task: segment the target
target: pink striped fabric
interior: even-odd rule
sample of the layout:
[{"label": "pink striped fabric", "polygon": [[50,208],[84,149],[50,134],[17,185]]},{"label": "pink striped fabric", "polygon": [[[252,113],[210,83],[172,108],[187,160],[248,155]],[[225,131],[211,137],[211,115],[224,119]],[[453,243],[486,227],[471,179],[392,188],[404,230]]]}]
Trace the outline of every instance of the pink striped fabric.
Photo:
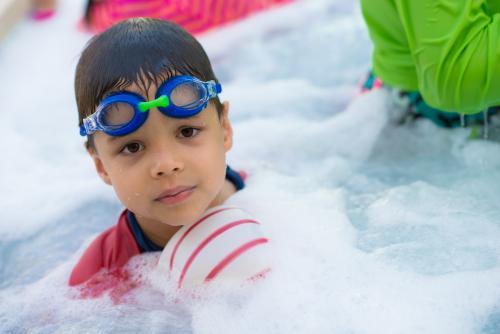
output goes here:
[{"label": "pink striped fabric", "polygon": [[149,17],[163,19],[172,21],[182,26],[191,33],[196,34],[206,31],[213,28],[245,17],[253,13],[264,10],[276,5],[292,2],[294,0],[103,0],[94,4],[91,9],[88,24],[90,29],[94,32],[99,32],[106,29],[116,22],[133,17]]}]

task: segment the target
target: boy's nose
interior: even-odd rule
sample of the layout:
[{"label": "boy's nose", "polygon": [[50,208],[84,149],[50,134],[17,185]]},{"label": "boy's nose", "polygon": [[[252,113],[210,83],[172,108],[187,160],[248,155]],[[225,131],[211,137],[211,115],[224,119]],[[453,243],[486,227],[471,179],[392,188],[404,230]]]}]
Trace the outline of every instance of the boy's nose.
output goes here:
[{"label": "boy's nose", "polygon": [[151,170],[151,176],[154,178],[173,175],[180,173],[184,170],[184,163],[178,158],[170,152],[158,152],[154,157],[153,164]]}]

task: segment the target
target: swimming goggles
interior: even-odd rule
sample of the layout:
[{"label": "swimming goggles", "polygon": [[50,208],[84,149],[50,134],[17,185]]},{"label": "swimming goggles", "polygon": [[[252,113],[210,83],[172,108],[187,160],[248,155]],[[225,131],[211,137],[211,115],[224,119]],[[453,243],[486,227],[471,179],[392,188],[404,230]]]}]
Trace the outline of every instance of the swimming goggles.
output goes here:
[{"label": "swimming goggles", "polygon": [[157,91],[155,99],[150,101],[145,100],[142,96],[136,93],[125,91],[116,92],[109,95],[103,99],[97,108],[96,112],[84,119],[83,123],[80,127],[80,135],[85,136],[90,135],[97,131],[102,131],[111,136],[122,136],[131,133],[139,128],[147,119],[149,110],[155,107],[166,116],[177,118],[187,118],[196,115],[207,106],[209,100],[217,96],[222,90],[221,85],[217,83],[213,80],[204,82],[192,76],[184,75],[174,77],[161,84]]}]

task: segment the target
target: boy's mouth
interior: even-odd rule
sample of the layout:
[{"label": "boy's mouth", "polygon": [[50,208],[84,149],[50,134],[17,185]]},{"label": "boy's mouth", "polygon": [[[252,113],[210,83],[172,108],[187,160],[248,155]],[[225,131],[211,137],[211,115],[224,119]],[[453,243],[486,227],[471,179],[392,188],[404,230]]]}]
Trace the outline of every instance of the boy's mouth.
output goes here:
[{"label": "boy's mouth", "polygon": [[155,200],[161,202],[165,204],[176,204],[186,199],[191,195],[195,188],[195,186],[177,186],[179,187],[172,188],[165,191],[160,194]]}]

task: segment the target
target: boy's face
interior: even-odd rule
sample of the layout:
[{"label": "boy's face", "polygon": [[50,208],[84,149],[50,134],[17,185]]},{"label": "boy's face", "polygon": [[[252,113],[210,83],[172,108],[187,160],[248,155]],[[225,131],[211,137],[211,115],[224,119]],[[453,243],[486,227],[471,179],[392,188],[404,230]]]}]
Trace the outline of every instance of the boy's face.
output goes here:
[{"label": "boy's face", "polygon": [[[226,197],[224,189],[226,164],[225,153],[232,147],[232,130],[228,115],[228,104],[224,103],[224,113],[219,117],[213,104],[209,103],[207,107],[194,117],[181,119],[167,117],[155,108],[151,109],[145,123],[137,130],[125,136],[113,137],[99,131],[94,134],[94,142],[96,151],[89,149],[98,173],[105,183],[112,185],[120,201],[135,214],[138,220],[149,224],[157,222],[170,225],[177,226],[193,223],[210,207],[223,203]],[[153,84],[145,96],[135,84],[126,89],[143,95],[149,100],[154,99],[157,87]]]}]

